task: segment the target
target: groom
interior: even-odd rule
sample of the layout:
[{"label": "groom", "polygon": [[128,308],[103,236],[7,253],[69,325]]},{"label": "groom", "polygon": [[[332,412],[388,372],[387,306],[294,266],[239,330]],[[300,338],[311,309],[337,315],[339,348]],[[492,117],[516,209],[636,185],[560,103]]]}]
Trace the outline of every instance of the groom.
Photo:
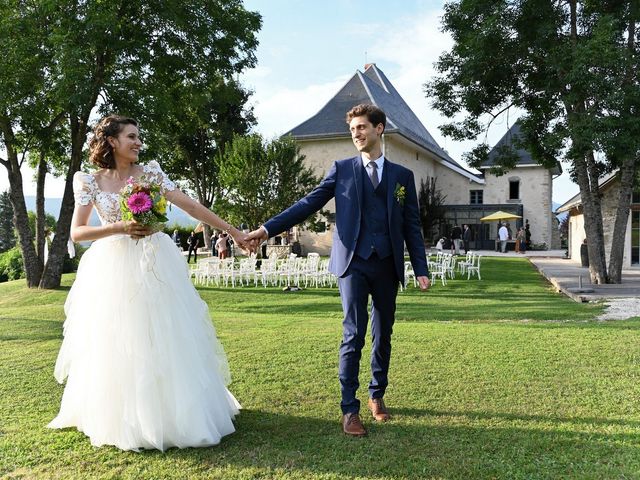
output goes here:
[{"label": "groom", "polygon": [[376,421],[387,421],[390,417],[383,399],[387,387],[391,348],[391,337],[399,282],[404,282],[404,246],[405,242],[421,290],[427,290],[430,285],[421,228],[413,173],[406,168],[388,161],[382,154],[381,139],[386,123],[386,114],[374,105],[362,104],[350,109],[346,118],[354,144],[361,155],[335,162],[324,179],[312,192],[289,208],[268,221],[259,229],[249,234],[248,239],[262,241],[294,226],[322,208],[331,198],[335,198],[336,220],[329,269],[337,277],[344,312],[343,337],[339,353],[339,376],[341,387],[342,426],[345,434],[362,437],[366,432],[359,415],[360,403],[355,394],[359,386],[359,365],[368,322],[368,297],[372,298],[371,317],[372,352],[371,357],[372,378],[369,384],[368,406]]}]

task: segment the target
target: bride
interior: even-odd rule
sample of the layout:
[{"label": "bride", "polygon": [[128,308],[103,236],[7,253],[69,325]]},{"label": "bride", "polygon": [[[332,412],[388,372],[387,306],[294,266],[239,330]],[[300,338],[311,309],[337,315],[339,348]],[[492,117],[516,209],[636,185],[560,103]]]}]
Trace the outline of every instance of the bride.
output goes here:
[{"label": "bride", "polygon": [[[48,426],[52,428],[75,427],[86,434],[94,446],[113,445],[123,450],[182,448],[214,445],[235,430],[232,421],[241,406],[227,389],[230,377],[226,356],[218,340],[206,306],[191,283],[187,264],[170,237],[140,224],[121,220],[119,205],[119,192],[129,178],[145,178],[159,184],[166,199],[196,218],[220,230],[228,230],[240,245],[246,245],[243,234],[180,191],[154,161],[142,166],[136,164],[142,143],[135,120],[113,115],[99,120],[90,143],[90,160],[102,169],[90,174],[77,172],[74,177],[75,208],[70,235],[74,241],[94,241],[80,261],[76,278],[65,303],[64,338],[55,367],[55,377],[61,383],[67,379],[59,413]],[[96,207],[102,226],[88,226],[92,208]]]}]

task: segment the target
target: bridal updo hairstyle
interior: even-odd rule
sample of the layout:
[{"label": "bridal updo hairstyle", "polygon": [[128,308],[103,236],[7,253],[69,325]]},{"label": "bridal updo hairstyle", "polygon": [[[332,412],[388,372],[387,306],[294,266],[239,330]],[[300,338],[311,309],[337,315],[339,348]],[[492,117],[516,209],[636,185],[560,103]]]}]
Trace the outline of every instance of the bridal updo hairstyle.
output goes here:
[{"label": "bridal updo hairstyle", "polygon": [[134,119],[118,115],[108,115],[100,120],[93,129],[93,136],[90,140],[89,145],[89,160],[95,165],[102,168],[111,169],[115,168],[115,161],[113,155],[113,150],[108,141],[108,137],[116,137],[122,131],[124,126],[131,125],[138,126],[138,122]]},{"label": "bridal updo hairstyle", "polygon": [[383,124],[383,132],[386,127],[386,114],[378,107],[372,104],[360,104],[355,106],[346,113],[346,123],[349,124],[354,117],[366,116],[375,128],[378,124]]}]

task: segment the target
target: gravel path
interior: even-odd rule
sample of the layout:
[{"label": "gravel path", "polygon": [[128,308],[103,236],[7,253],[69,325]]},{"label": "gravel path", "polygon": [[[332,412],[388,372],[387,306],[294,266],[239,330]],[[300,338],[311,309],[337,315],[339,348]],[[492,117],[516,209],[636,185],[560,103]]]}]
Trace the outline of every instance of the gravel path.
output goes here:
[{"label": "gravel path", "polygon": [[600,320],[614,320],[625,319],[635,317],[640,317],[640,298],[615,298],[606,301],[607,308],[603,314],[597,318]]}]

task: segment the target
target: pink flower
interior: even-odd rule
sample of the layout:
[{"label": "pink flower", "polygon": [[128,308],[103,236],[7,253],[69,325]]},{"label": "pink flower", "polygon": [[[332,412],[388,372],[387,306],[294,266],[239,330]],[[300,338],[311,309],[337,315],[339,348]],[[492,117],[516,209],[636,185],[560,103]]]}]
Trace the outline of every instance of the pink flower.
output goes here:
[{"label": "pink flower", "polygon": [[151,198],[147,193],[143,192],[138,192],[131,195],[127,200],[127,204],[129,208],[133,214],[139,214],[144,213],[152,209],[152,202]]}]

